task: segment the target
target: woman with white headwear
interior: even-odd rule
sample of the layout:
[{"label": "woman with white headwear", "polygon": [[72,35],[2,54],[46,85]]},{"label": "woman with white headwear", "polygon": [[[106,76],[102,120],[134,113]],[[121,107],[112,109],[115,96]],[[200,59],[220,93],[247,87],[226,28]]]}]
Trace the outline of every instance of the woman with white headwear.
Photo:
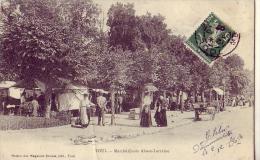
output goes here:
[{"label": "woman with white headwear", "polygon": [[150,106],[152,102],[151,96],[150,96],[148,91],[144,93],[146,94],[145,95],[143,101],[142,108],[141,117],[140,126],[143,127],[148,127],[152,126],[151,114],[150,107]]},{"label": "woman with white headwear", "polygon": [[87,113],[87,111],[91,106],[95,106],[94,105],[89,99],[89,94],[88,92],[84,92],[83,94],[83,98],[81,99],[80,108],[80,119],[82,128],[86,128],[88,125],[90,121],[90,114]]}]

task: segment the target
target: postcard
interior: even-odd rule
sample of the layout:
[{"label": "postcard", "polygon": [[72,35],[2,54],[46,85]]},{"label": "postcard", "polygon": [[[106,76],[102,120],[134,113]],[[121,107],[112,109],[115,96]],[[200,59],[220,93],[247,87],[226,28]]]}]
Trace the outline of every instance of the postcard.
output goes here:
[{"label": "postcard", "polygon": [[255,42],[256,2],[251,0],[85,0],[0,0],[0,160],[178,160],[257,160],[257,123],[259,116],[255,107],[257,99],[255,94],[256,60]]}]

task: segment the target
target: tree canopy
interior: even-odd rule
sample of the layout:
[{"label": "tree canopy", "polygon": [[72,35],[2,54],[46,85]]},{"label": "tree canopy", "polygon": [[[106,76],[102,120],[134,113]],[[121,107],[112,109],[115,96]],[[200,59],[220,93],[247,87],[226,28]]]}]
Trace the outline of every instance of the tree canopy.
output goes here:
[{"label": "tree canopy", "polygon": [[90,46],[96,34],[96,20],[99,12],[97,7],[91,1],[85,0],[61,0],[57,1],[53,0],[38,0],[36,4],[34,0],[28,0],[24,1],[20,0],[14,1],[11,0],[1,8],[3,17],[3,32],[1,35],[1,50],[2,56],[9,65],[5,66],[11,69],[15,68],[16,71],[20,78],[36,78],[43,81],[48,84],[52,84],[49,82],[55,82],[60,77],[75,80],[81,80],[86,83],[86,81],[92,76],[84,77],[83,79],[82,75],[91,75],[93,65],[90,65],[93,55],[95,51]]},{"label": "tree canopy", "polygon": [[161,14],[153,15],[149,12],[144,15],[136,15],[134,5],[129,3],[125,4],[121,3],[117,3],[111,6],[107,14],[108,18],[106,23],[108,27],[108,32],[104,32],[99,17],[100,10],[97,5],[90,0],[36,0],[7,0],[1,7],[1,12],[0,55],[0,79],[29,79],[36,78],[46,83],[49,89],[58,84],[61,78],[71,80],[71,81],[91,86],[107,88],[121,88],[130,87],[137,88],[147,83],[154,83],[159,89],[166,90],[178,90],[199,92],[212,87],[225,87],[232,94],[241,94],[248,90],[252,90],[247,86],[252,85],[252,79],[248,73],[244,68],[244,62],[239,56],[235,54],[226,58],[220,58],[211,66],[206,65],[189,49],[184,45],[185,37],[172,32],[167,26],[165,19]]}]

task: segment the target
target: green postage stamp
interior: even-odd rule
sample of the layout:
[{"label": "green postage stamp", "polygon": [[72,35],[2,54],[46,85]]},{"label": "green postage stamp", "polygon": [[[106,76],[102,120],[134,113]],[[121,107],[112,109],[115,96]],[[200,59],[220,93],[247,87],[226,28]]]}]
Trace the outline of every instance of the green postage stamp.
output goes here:
[{"label": "green postage stamp", "polygon": [[189,38],[186,42],[186,43],[190,49],[191,48],[194,53],[205,62],[208,64],[210,64],[220,57],[225,56],[229,54],[237,47],[240,37],[240,35],[218,18],[214,13],[210,13],[210,14],[197,29]]}]

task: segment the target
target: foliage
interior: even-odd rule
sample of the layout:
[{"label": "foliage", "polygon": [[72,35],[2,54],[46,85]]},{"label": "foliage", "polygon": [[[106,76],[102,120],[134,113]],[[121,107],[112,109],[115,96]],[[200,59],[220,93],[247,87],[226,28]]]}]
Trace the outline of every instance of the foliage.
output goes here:
[{"label": "foliage", "polygon": [[235,94],[241,94],[244,89],[249,83],[247,77],[244,72],[244,62],[239,56],[235,55],[229,57],[225,59],[219,58],[211,67],[204,63],[184,45],[185,37],[173,35],[164,22],[164,17],[160,15],[152,15],[149,13],[139,16],[135,15],[135,12],[133,4],[127,4],[117,3],[109,8],[107,25],[110,27],[108,37],[108,41],[110,47],[122,47],[123,51],[129,50],[132,60],[129,71],[131,75],[128,79],[131,80],[130,86],[136,87],[151,82],[157,85],[161,89],[177,89],[189,91],[201,92],[212,87],[218,87],[223,88],[225,85],[225,89]]},{"label": "foliage", "polygon": [[91,49],[90,51],[91,42],[96,33],[95,23],[98,14],[98,10],[94,4],[90,1],[84,0],[76,1],[62,0],[58,1],[50,0],[38,0],[36,4],[34,0],[28,0],[24,1],[20,0],[14,1],[10,0],[8,4],[2,7],[4,30],[1,36],[1,50],[4,58],[9,65],[7,67],[16,69],[20,78],[25,78],[27,77],[40,79],[51,86],[50,82],[54,82],[60,77],[75,80],[83,80],[86,84],[87,78],[79,78],[82,74],[91,73],[92,68],[86,65],[86,60],[90,61],[93,54]]},{"label": "foliage", "polygon": [[107,53],[103,55],[103,59],[101,64],[100,62],[99,70],[99,74],[98,83],[104,84],[103,85],[103,87],[107,88],[111,88],[111,87],[115,89],[115,87],[125,87],[126,85],[130,85],[131,79],[131,75],[129,71],[131,66],[133,62],[130,56],[129,51],[124,51],[120,48],[117,48],[112,50],[105,52]]},{"label": "foliage", "polygon": [[158,47],[163,48],[164,44],[166,44],[168,40],[169,36],[171,32],[168,28],[167,30],[167,25],[164,21],[165,19],[162,15],[158,14],[159,15],[153,15],[153,17],[150,13],[146,13],[148,14],[138,17],[138,23],[139,21],[138,27],[140,31],[142,40],[145,45],[145,47],[149,49],[153,46],[157,46]]},{"label": "foliage", "polygon": [[178,90],[201,92],[208,88],[225,86],[226,90],[234,94],[241,94],[248,90],[253,90],[248,88],[249,84],[252,88],[252,79],[245,69],[243,60],[235,54],[226,58],[220,58],[211,66],[206,65],[190,50],[184,44],[185,37],[174,35],[164,22],[165,18],[161,15],[153,15],[149,13],[138,16],[135,13],[134,4],[129,4],[117,3],[111,6],[107,14],[108,16],[107,25],[109,29],[108,33],[103,32],[103,27],[98,28],[98,22],[99,9],[91,0],[37,0],[36,4],[34,0],[8,0],[8,2],[1,9],[3,25],[1,34],[0,75],[0,79],[34,78],[38,79],[46,83],[50,88],[58,83],[60,78],[67,79],[94,87],[99,87],[110,89],[129,87],[137,88],[147,83],[153,83],[160,89]]},{"label": "foliage", "polygon": [[[60,83],[59,79],[67,79],[85,84],[96,77],[97,73],[94,61],[98,59],[96,55],[95,48],[91,48],[93,42],[97,33],[96,23],[99,12],[98,8],[91,0],[37,0],[37,2],[34,0],[9,0],[2,7],[1,9],[3,25],[3,31],[1,34],[1,43],[0,47],[2,56],[6,64],[6,68],[9,69],[17,74],[19,79],[38,79],[46,84],[46,101],[48,104],[51,94],[51,88]],[[47,103],[46,118],[50,118],[50,107]]]},{"label": "foliage", "polygon": [[250,81],[249,76],[246,70],[243,69],[244,65],[244,63],[242,59],[238,56],[236,55],[235,55],[228,57],[226,60],[226,65],[228,66],[230,74],[230,93],[233,94],[237,95],[238,94],[243,94],[244,89],[249,85]]},{"label": "foliage", "polygon": [[124,50],[129,50],[134,51],[139,47],[140,43],[140,32],[138,28],[138,20],[135,15],[134,5],[129,3],[127,4],[117,3],[116,5],[112,5],[109,10],[108,13],[108,17],[107,24],[110,28],[109,33],[108,31],[109,39],[109,46],[117,47],[119,46]]}]

